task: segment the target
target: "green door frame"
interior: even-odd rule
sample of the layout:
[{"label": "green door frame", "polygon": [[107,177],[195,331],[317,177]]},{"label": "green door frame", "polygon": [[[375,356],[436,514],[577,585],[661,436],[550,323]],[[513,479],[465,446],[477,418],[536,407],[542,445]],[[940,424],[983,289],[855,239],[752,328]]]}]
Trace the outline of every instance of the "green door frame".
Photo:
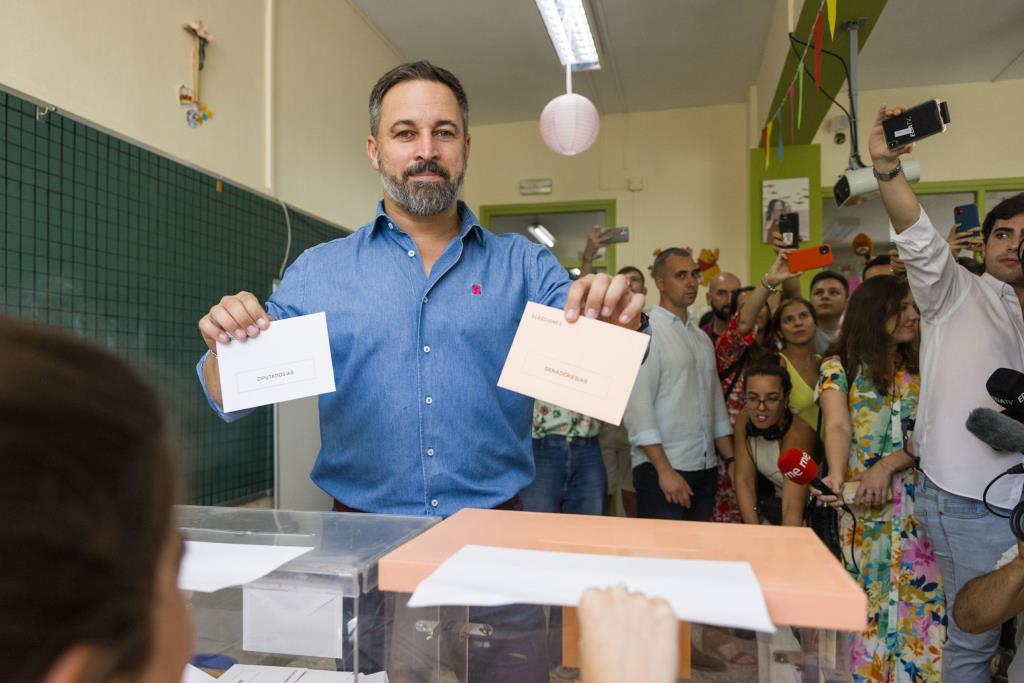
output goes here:
[{"label": "green door frame", "polygon": [[[603,200],[588,200],[557,202],[538,202],[511,204],[480,205],[477,212],[481,225],[489,229],[492,219],[499,216],[518,216],[543,213],[560,213],[604,211],[607,217],[608,226],[616,226],[616,199],[605,199]],[[616,267],[616,245],[610,245],[605,248],[605,259],[594,261],[594,268],[603,266],[608,273],[614,274]],[[578,261],[561,264],[568,269],[582,266]]]}]

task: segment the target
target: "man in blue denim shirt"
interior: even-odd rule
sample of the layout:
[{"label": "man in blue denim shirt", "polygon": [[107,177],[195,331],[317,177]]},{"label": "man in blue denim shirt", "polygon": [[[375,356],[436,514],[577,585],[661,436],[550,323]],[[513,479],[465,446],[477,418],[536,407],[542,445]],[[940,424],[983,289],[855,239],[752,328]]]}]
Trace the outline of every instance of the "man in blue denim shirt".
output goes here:
[{"label": "man in blue denim shirt", "polygon": [[454,75],[421,61],[397,67],[379,80],[371,95],[367,153],[372,167],[380,172],[385,195],[374,220],[349,237],[313,247],[295,261],[264,309],[250,292],[225,297],[198,322],[209,350],[197,370],[212,407],[228,422],[245,413],[222,413],[215,343],[255,337],[275,319],[326,311],[338,392],[319,397],[322,447],[312,473],[315,483],[346,507],[371,512],[447,516],[464,507],[492,508],[512,499],[534,476],[531,448],[531,399],[495,386],[527,301],[562,307],[570,323],[582,314],[637,330],[644,297],[631,294],[624,277],[589,276],[572,283],[549,250],[514,234],[495,235],[481,227],[470,209],[458,200],[470,147],[466,96]]}]

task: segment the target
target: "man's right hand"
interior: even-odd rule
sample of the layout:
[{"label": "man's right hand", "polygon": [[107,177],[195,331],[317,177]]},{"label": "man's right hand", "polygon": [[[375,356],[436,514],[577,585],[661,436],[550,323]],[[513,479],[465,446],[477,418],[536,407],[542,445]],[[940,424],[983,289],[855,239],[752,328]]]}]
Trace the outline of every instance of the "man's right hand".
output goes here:
[{"label": "man's right hand", "polygon": [[217,341],[226,345],[232,339],[243,341],[251,337],[257,337],[261,331],[266,330],[273,319],[265,311],[257,297],[249,292],[242,291],[235,295],[224,296],[219,303],[215,305],[198,321],[198,327],[202,337],[209,349],[215,353]]},{"label": "man's right hand", "polygon": [[907,110],[902,108],[888,109],[885,104],[882,104],[877,115],[875,122],[869,133],[868,144],[869,155],[875,168],[880,172],[887,173],[893,170],[899,162],[899,157],[912,151],[914,143],[891,149],[887,145],[882,124],[884,120],[900,115]]},{"label": "man's right hand", "polygon": [[672,468],[665,468],[658,471],[659,486],[663,492],[668,502],[677,504],[685,508],[689,508],[691,504],[691,498],[693,493],[685,478]]}]

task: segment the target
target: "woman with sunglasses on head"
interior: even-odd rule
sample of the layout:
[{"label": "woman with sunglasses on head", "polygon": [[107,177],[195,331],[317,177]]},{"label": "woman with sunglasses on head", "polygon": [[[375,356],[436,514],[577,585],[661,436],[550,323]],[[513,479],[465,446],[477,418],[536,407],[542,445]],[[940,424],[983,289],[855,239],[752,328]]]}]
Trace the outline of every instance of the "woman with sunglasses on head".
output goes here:
[{"label": "woman with sunglasses on head", "polygon": [[[822,480],[841,496],[845,482],[855,482],[856,492],[850,504],[853,515],[840,515],[840,540],[854,557],[847,568],[868,595],[868,629],[851,637],[852,672],[856,681],[941,681],[941,652],[946,632],[945,600],[934,550],[914,512],[918,478],[909,431],[917,409],[920,384],[918,361],[919,315],[906,280],[885,274],[865,281],[852,295],[839,334],[821,368],[818,392],[823,418],[828,474]],[[831,496],[821,496],[823,501],[837,506],[842,502]]]},{"label": "woman with sunglasses on head", "polygon": [[[774,360],[767,360],[751,366],[744,373],[745,384],[744,407],[734,427],[735,478],[736,492],[743,523],[759,525],[764,520],[776,525],[802,526],[809,488],[785,479],[778,466],[779,454],[789,448],[795,448],[811,454],[815,443],[815,432],[803,421],[796,418],[788,407],[792,385],[788,372]],[[758,495],[757,478],[758,472],[772,484],[771,490]]]},{"label": "woman with sunglasses on head", "polygon": [[172,504],[176,491],[175,454],[166,434],[165,421],[155,392],[121,361],[102,350],[69,335],[0,317],[0,546],[10,551],[0,566],[0,659],[5,683],[179,683],[192,646],[192,625],[185,599],[176,585],[183,544],[172,522]]}]

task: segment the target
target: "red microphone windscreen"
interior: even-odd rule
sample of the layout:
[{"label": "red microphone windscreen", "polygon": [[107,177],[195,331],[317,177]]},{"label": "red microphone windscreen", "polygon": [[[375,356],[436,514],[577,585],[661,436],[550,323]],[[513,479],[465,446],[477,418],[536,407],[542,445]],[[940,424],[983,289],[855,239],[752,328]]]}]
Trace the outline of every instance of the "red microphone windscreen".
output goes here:
[{"label": "red microphone windscreen", "polygon": [[788,448],[780,454],[777,464],[780,471],[786,478],[802,486],[810,483],[818,476],[818,466],[809,455],[796,448]]}]

